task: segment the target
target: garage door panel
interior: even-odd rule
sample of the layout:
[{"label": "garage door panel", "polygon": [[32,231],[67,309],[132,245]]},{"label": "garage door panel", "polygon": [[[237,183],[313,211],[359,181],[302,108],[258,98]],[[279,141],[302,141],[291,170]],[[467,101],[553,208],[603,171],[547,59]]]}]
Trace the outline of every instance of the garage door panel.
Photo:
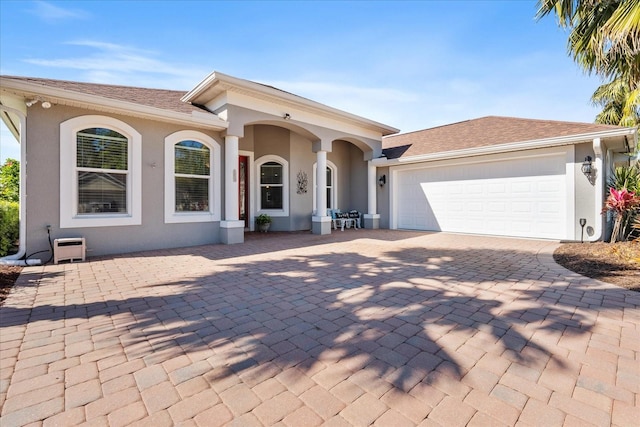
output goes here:
[{"label": "garage door panel", "polygon": [[481,163],[465,166],[429,168],[397,172],[397,226],[401,228],[503,235],[525,237],[565,238],[566,196],[565,155],[561,154],[542,158],[509,160],[489,163]]},{"label": "garage door panel", "polygon": [[512,229],[514,233],[518,233],[527,234],[532,232],[532,230],[531,223],[527,220],[514,220],[511,224]]},{"label": "garage door panel", "polygon": [[532,202],[513,202],[512,205],[512,213],[516,215],[524,215],[527,217],[531,216],[534,213],[533,204]]},{"label": "garage door panel", "polygon": [[467,188],[467,192],[470,196],[474,195],[483,194],[483,186],[479,184],[469,184]]},{"label": "garage door panel", "polygon": [[513,194],[515,195],[522,194],[527,195],[532,192],[532,187],[530,182],[513,182],[511,188]]}]

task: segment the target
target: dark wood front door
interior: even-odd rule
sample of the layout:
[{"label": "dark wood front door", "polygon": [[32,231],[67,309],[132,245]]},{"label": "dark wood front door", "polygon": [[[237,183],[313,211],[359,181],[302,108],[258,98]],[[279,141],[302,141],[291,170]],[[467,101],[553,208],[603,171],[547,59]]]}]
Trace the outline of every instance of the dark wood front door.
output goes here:
[{"label": "dark wood front door", "polygon": [[249,228],[249,167],[248,156],[239,156],[239,168],[238,166],[239,174],[239,219],[245,221],[245,228]]}]

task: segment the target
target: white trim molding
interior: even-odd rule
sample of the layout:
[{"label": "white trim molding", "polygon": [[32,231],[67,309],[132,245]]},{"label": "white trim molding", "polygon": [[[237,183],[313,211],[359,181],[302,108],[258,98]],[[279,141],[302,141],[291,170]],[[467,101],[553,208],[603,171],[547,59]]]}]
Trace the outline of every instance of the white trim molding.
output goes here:
[{"label": "white trim molding", "polygon": [[[187,130],[183,130],[168,135],[165,139],[165,184],[164,203],[165,223],[181,223],[204,222],[220,221],[221,203],[221,149],[220,144],[211,137],[199,131]],[[209,195],[209,209],[206,211],[190,212],[176,212],[175,207],[175,144],[186,140],[192,140],[203,144],[209,148],[210,154]]]},{"label": "white trim molding", "polygon": [[[142,214],[141,153],[142,139],[141,134],[128,124],[112,117],[97,115],[86,115],[70,119],[60,124],[60,228],[119,226],[140,225],[142,221]],[[79,215],[78,210],[77,148],[77,132],[89,128],[107,128],[118,132],[128,139],[127,209],[127,213],[109,213],[86,215]]]}]

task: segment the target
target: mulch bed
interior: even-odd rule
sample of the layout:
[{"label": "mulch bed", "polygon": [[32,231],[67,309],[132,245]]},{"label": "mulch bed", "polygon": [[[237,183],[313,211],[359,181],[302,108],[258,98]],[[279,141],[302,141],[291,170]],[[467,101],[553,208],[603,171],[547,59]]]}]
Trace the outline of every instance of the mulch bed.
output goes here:
[{"label": "mulch bed", "polygon": [[15,266],[0,266],[0,306],[6,298],[18,277],[23,267]]},{"label": "mulch bed", "polygon": [[557,263],[570,270],[588,277],[596,279],[632,290],[640,292],[640,241],[633,242],[618,242],[614,244],[601,242],[591,243],[569,243],[561,245],[554,253],[554,258]]}]

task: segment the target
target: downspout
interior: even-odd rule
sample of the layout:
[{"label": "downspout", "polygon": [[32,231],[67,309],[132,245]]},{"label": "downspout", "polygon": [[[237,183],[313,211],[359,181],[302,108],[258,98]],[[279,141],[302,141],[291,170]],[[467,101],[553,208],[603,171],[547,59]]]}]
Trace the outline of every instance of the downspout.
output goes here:
[{"label": "downspout", "polygon": [[595,230],[589,241],[594,242],[602,240],[604,227],[605,217],[602,213],[602,209],[604,201],[604,182],[605,174],[603,156],[602,143],[600,138],[595,138],[593,141],[593,148],[595,156],[595,168],[596,172],[595,193]]},{"label": "downspout", "polygon": [[20,111],[0,104],[0,110],[17,115],[20,121],[20,160],[19,183],[19,245],[17,253],[0,258],[0,264],[9,265],[37,265],[42,262],[36,259],[28,261],[23,259],[26,254],[26,115]]}]

